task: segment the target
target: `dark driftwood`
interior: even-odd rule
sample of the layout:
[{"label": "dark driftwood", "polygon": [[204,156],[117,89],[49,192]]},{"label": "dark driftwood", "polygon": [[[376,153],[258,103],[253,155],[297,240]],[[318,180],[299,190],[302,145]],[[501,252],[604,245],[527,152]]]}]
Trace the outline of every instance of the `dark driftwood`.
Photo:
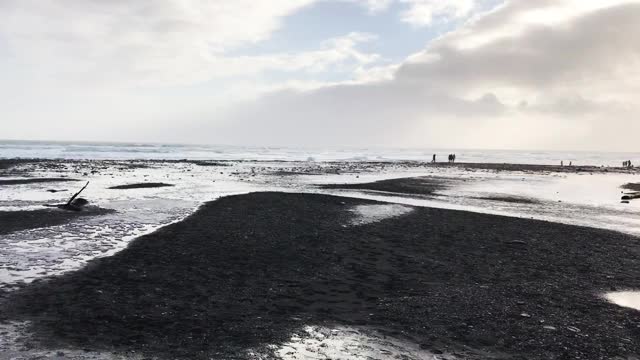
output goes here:
[{"label": "dark driftwood", "polygon": [[66,204],[58,204],[50,205],[48,204],[44,206],[51,207],[55,207],[66,210],[77,211],[81,211],[83,206],[89,203],[86,199],[78,198],[76,197],[90,184],[88,180],[87,183],[76,193],[70,198]]},{"label": "dark driftwood", "polygon": [[81,188],[80,191],[79,191],[73,195],[67,203],[66,205],[69,206],[78,195],[88,186],[89,182],[88,180],[84,187]]}]

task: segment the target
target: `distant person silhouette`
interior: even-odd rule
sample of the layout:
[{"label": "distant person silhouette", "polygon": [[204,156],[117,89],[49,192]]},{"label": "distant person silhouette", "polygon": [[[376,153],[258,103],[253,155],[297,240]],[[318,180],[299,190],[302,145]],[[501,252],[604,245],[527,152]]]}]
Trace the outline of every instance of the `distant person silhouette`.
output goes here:
[{"label": "distant person silhouette", "polygon": [[435,163],[436,161],[436,154],[433,154],[432,161],[432,163]]}]

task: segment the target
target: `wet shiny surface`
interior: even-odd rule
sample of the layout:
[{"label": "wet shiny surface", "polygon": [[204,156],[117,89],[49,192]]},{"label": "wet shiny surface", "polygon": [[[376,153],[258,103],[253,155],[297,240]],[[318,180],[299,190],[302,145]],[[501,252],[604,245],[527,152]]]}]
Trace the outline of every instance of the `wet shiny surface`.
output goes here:
[{"label": "wet shiny surface", "polygon": [[[336,173],[327,173],[326,169],[337,166],[331,163],[299,162],[234,162],[229,166],[202,166],[186,163],[151,163],[141,167],[129,167],[126,162],[114,162],[94,173],[85,174],[80,164],[69,162],[56,169],[36,169],[28,175],[35,177],[55,177],[66,176],[90,181],[90,185],[81,195],[97,206],[117,210],[112,214],[95,217],[82,217],[67,224],[0,235],[0,288],[10,290],[17,284],[78,269],[94,258],[111,255],[124,248],[132,239],[188,216],[202,203],[224,196],[259,191],[313,192],[370,199],[393,203],[388,205],[373,205],[349,209],[353,215],[351,226],[406,214],[413,206],[425,206],[530,218],[609,229],[636,235],[640,234],[640,200],[626,204],[620,204],[621,184],[640,181],[640,176],[633,174],[582,174],[538,173],[514,171],[469,170],[461,168],[435,168],[427,166],[342,164]],[[443,359],[448,357],[427,353],[408,341],[381,337],[374,332],[344,327],[326,328],[313,325],[308,327],[286,344],[277,345],[277,352],[283,359],[302,358],[349,358],[386,358],[394,356],[410,359]],[[41,209],[43,204],[63,202],[82,186],[81,182],[27,184],[0,187],[0,211]],[[339,183],[360,183],[410,176],[428,176],[446,181],[449,187],[428,197],[365,191],[320,189],[315,185]],[[29,358],[58,358],[56,351],[25,350],[23,338],[28,324],[5,323],[0,330],[17,336],[4,336],[0,343],[0,356],[7,358],[20,355]],[[606,294],[608,300],[619,305],[636,309],[640,309],[640,294],[635,291]],[[136,359],[136,354],[84,354],[62,349],[67,358],[88,359]],[[112,190],[107,187],[138,182],[170,182],[175,187],[122,190]],[[498,200],[507,197],[532,200],[524,202]],[[47,189],[68,189],[64,192],[50,193]]]},{"label": "wet shiny surface", "polygon": [[604,295],[605,299],[617,305],[633,309],[640,311],[640,291],[622,291],[618,292],[611,292]]},{"label": "wet shiny surface", "polygon": [[292,335],[290,341],[280,345],[275,346],[276,353],[282,360],[305,359],[352,359],[356,360],[363,359],[371,360],[395,358],[409,360],[446,360],[461,359],[450,354],[434,354],[420,348],[418,344],[392,337],[383,335],[371,329],[359,327],[335,326],[331,327],[313,326],[307,326],[300,333]]},{"label": "wet shiny surface", "polygon": [[[91,174],[82,173],[83,163],[66,162],[52,169],[36,167],[28,175],[32,177],[68,177],[91,181],[82,196],[90,199],[91,204],[118,211],[109,215],[81,218],[63,225],[11,233],[0,237],[0,287],[8,288],[13,284],[77,269],[92,258],[111,255],[136,237],[187,216],[202,203],[222,196],[259,191],[315,192],[370,199],[399,204],[353,210],[356,216],[354,223],[378,220],[404,211],[402,205],[434,207],[529,218],[610,229],[640,235],[640,201],[620,204],[621,184],[640,181],[638,174],[572,174],[479,170],[386,164],[371,166],[365,164],[300,162],[235,162],[228,166],[200,166],[188,163],[143,163],[131,168],[127,162],[111,162]],[[0,187],[0,211],[41,209],[43,204],[62,203],[81,186],[80,182],[26,184]],[[429,197],[364,191],[319,189],[318,184],[359,183],[409,176],[427,176],[445,181],[449,187]],[[120,190],[107,189],[111,186],[137,182],[167,182],[175,187]],[[526,202],[495,201],[501,197],[515,197],[532,201]],[[336,173],[327,173],[326,168],[340,168]],[[51,193],[47,189],[63,189],[68,191]]]},{"label": "wet shiny surface", "polygon": [[386,204],[384,205],[359,205],[348,210],[354,215],[349,225],[360,225],[367,224],[403,215],[412,211],[411,207],[398,204]]}]

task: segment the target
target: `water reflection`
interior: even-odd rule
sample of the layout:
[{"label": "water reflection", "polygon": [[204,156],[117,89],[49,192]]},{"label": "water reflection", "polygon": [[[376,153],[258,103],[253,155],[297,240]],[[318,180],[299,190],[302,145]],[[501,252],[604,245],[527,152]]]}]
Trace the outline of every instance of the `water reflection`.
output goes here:
[{"label": "water reflection", "polygon": [[605,299],[617,305],[624,307],[631,308],[636,310],[640,310],[640,291],[622,291],[620,292],[614,292],[608,293],[604,295]]},{"label": "water reflection", "polygon": [[421,348],[418,344],[384,335],[368,328],[339,326],[334,327],[306,326],[303,334],[294,334],[288,342],[277,347],[275,353],[282,360],[297,359],[380,359],[433,360],[456,359],[458,358],[448,353],[435,354]]},{"label": "water reflection", "polygon": [[381,205],[360,205],[353,207],[350,211],[353,215],[351,221],[351,225],[362,225],[372,223],[399,216],[413,211],[414,210],[410,207],[398,204],[385,204]]}]

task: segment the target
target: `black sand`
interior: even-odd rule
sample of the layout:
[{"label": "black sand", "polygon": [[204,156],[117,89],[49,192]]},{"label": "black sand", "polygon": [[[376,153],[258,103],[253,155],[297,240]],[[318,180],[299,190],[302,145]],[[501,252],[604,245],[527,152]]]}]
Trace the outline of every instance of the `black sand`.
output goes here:
[{"label": "black sand", "polygon": [[407,194],[412,195],[432,195],[435,191],[443,189],[447,186],[443,179],[437,179],[425,177],[414,177],[412,178],[406,178],[385,180],[367,183],[345,184],[334,184],[322,185],[319,187],[326,189],[360,190],[369,190],[393,193]]},{"label": "black sand", "polygon": [[173,184],[161,183],[149,182],[145,182],[147,183],[140,183],[121,185],[109,187],[109,189],[133,189],[146,188],[150,188],[169,187],[174,186]]},{"label": "black sand", "polygon": [[623,185],[620,187],[627,190],[637,191],[640,191],[640,183],[628,183]]},{"label": "black sand", "polygon": [[207,167],[218,167],[231,166],[230,162],[213,161],[209,160],[203,160],[201,161],[186,161],[195,165]]},{"label": "black sand", "polygon": [[11,232],[45,227],[65,224],[79,217],[86,216],[91,216],[102,215],[113,212],[113,210],[105,209],[94,207],[87,207],[81,211],[70,211],[59,209],[45,209],[29,211],[0,211],[0,235],[6,234]]},{"label": "black sand", "polygon": [[469,163],[458,162],[454,163],[440,163],[432,164],[432,166],[445,167],[458,167],[467,169],[471,169],[499,171],[516,171],[542,173],[552,172],[575,173],[590,173],[615,172],[636,173],[638,170],[634,168],[612,167],[608,167],[592,165],[577,165],[571,166],[528,164],[496,163]]},{"label": "black sand", "polygon": [[474,197],[475,199],[479,199],[500,202],[512,203],[531,204],[536,204],[540,202],[540,201],[533,199],[523,197],[511,196],[488,196],[486,197]]},{"label": "black sand", "polygon": [[597,296],[612,289],[640,288],[640,239],[620,233],[539,221],[420,207],[404,216],[362,226],[344,227],[350,217],[349,206],[372,202],[323,195],[268,193],[256,193],[224,198],[207,204],[186,220],[137,239],[127,249],[111,257],[95,260],[82,270],[25,287],[9,297],[0,316],[10,319],[32,320],[35,333],[44,343],[69,345],[88,349],[119,350],[133,349],[166,358],[197,359],[243,357],[243,350],[281,341],[303,325],[329,323],[371,325],[399,337],[405,337],[433,351],[454,350],[466,358],[487,358],[526,359],[603,359],[640,354],[640,312],[611,305]]},{"label": "black sand", "polygon": [[4,180],[0,179],[0,186],[7,185],[17,185],[37,183],[63,182],[78,181],[77,179],[65,178],[32,178],[28,179],[16,179]]},{"label": "black sand", "polygon": [[24,163],[24,160],[18,159],[0,159],[0,170],[5,170],[22,163]]}]

